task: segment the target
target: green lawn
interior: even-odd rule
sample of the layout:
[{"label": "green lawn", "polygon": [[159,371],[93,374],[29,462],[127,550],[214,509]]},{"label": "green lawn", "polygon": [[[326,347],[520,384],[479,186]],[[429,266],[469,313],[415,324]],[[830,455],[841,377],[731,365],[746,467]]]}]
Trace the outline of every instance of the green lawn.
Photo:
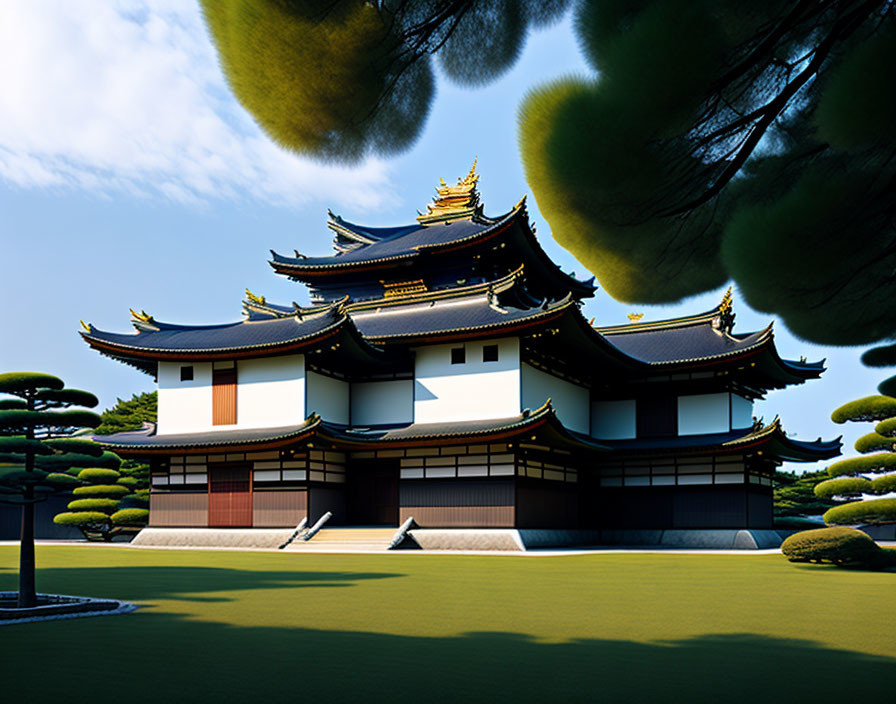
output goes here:
[{"label": "green lawn", "polygon": [[[328,704],[333,702],[606,701],[644,702],[893,701],[896,690],[896,575],[792,565],[779,556],[606,554],[536,558],[519,556],[342,555],[143,550],[93,546],[37,546],[40,591],[123,598],[143,605],[135,614],[0,627],[3,701],[110,701],[120,704],[141,701],[288,701]],[[17,547],[0,547],[0,589],[16,588]]]}]

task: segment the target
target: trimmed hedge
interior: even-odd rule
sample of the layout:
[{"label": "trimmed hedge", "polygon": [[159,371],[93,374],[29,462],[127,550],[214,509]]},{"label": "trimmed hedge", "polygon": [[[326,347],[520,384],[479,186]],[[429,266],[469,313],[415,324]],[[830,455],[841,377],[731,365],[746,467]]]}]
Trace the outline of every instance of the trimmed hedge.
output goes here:
[{"label": "trimmed hedge", "polygon": [[105,523],[110,519],[107,514],[99,512],[69,512],[56,515],[53,520],[55,524],[66,525],[73,525],[77,526],[89,524],[100,524]]},{"label": "trimmed hedge", "polygon": [[55,473],[49,473],[46,478],[47,483],[59,486],[60,485],[79,485],[82,483],[76,477],[66,474],[53,472]]},{"label": "trimmed hedge", "polygon": [[832,563],[837,565],[854,564],[868,565],[880,560],[881,548],[864,532],[852,528],[842,527],[836,527],[803,531],[788,537],[781,545],[782,553],[792,562]]},{"label": "trimmed hedge", "polygon": [[128,487],[135,487],[138,483],[138,479],[134,477],[123,476],[116,480],[116,484]]},{"label": "trimmed hedge", "polygon": [[104,451],[101,445],[91,440],[80,438],[65,437],[45,440],[46,444],[59,452],[72,453],[94,457],[101,457]]},{"label": "trimmed hedge", "polygon": [[112,497],[116,496],[120,497],[130,493],[126,487],[118,485],[91,485],[89,486],[81,486],[74,489],[73,494],[81,496],[95,496],[100,497],[107,496]]},{"label": "trimmed hedge", "polygon": [[36,388],[60,389],[64,388],[64,382],[58,377],[49,374],[38,372],[9,372],[0,374],[0,392],[9,393],[26,391]]},{"label": "trimmed hedge", "polygon": [[887,437],[896,438],[896,418],[889,418],[876,424],[874,431],[878,434]]},{"label": "trimmed hedge", "polygon": [[112,524],[121,525],[144,525],[148,522],[149,510],[137,508],[127,508],[115,512],[111,517]]},{"label": "trimmed hedge", "polygon": [[114,512],[119,506],[119,501],[115,499],[97,498],[91,499],[77,499],[72,501],[67,504],[67,508],[71,511],[97,511]]},{"label": "trimmed hedge", "polygon": [[883,436],[873,432],[862,436],[857,439],[854,445],[856,451],[864,454],[870,452],[880,451],[889,452],[893,451],[896,446],[896,439]]},{"label": "trimmed hedge", "polygon": [[830,524],[848,525],[864,523],[872,523],[892,522],[896,521],[896,498],[888,498],[854,502],[831,508],[823,516],[825,523]]},{"label": "trimmed hedge", "polygon": [[892,492],[896,492],[896,473],[891,473],[876,478],[872,480],[872,487],[874,492],[881,494]]},{"label": "trimmed hedge", "polygon": [[832,498],[836,496],[856,496],[866,493],[872,493],[872,482],[866,478],[860,477],[845,477],[826,480],[818,484],[814,489],[815,495],[820,498]]},{"label": "trimmed hedge", "polygon": [[896,470],[896,453],[890,452],[883,452],[859,457],[854,457],[839,461],[829,466],[827,469],[828,474],[833,477],[845,475],[851,475],[877,471]]},{"label": "trimmed hedge", "polygon": [[832,421],[839,424],[849,421],[879,421],[896,416],[896,398],[883,395],[872,395],[845,404],[834,411],[831,416]]},{"label": "trimmed hedge", "polygon": [[105,482],[107,483],[114,482],[120,478],[120,473],[114,469],[98,468],[91,467],[80,470],[77,476],[81,481],[100,482]]}]

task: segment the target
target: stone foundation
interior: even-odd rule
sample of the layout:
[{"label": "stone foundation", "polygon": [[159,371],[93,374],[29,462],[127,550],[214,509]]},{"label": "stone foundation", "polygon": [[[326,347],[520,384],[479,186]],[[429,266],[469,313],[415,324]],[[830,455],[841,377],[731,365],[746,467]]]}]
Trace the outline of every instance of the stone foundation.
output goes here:
[{"label": "stone foundation", "polygon": [[144,529],[132,540],[131,545],[143,547],[194,547],[223,548],[270,548],[275,549],[287,541],[294,532],[294,528],[266,529],[187,528],[159,528],[149,527]]}]

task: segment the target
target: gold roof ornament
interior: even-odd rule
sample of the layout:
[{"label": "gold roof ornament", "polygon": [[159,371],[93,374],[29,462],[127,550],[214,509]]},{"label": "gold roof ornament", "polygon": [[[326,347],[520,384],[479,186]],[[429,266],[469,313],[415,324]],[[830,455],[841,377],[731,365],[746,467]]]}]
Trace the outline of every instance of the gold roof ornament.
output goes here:
[{"label": "gold roof ornament", "polygon": [[245,289],[247,298],[249,301],[258,305],[265,305],[266,301],[265,296],[259,296],[251,292],[248,287]]},{"label": "gold roof ornament", "polygon": [[722,332],[732,333],[735,317],[733,306],[732,287],[729,286],[720,303],[718,308],[719,314],[713,321],[713,327]]},{"label": "gold roof ornament", "polygon": [[630,313],[627,317],[631,323],[637,323],[643,318],[644,314],[642,313]]},{"label": "gold roof ornament", "polygon": [[90,323],[86,323],[82,320],[80,320],[80,323],[84,331],[88,333],[92,333],[92,327]]},{"label": "gold roof ornament", "polygon": [[724,295],[719,307],[720,313],[724,314],[730,311],[732,307],[732,286],[729,286],[725,294]]},{"label": "gold roof ornament", "polygon": [[475,172],[478,158],[474,161],[469,173],[464,178],[459,178],[456,186],[449,186],[440,178],[440,184],[436,189],[437,195],[427,207],[427,212],[416,217],[419,223],[426,225],[444,223],[459,219],[468,218],[481,213],[481,206],[476,186],[480,176]]},{"label": "gold roof ornament", "polygon": [[138,314],[133,308],[129,308],[132,318],[132,323],[138,331],[144,332],[147,331],[159,331],[155,321],[152,316],[148,314],[143,310]]}]

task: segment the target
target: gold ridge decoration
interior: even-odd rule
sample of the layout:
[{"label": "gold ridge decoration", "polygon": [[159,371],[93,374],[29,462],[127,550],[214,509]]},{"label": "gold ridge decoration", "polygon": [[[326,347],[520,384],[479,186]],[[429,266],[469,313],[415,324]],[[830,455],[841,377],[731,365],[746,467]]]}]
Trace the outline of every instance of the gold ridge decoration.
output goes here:
[{"label": "gold ridge decoration", "polygon": [[627,317],[631,323],[637,323],[643,318],[644,314],[642,313],[630,313]]},{"label": "gold ridge decoration", "polygon": [[481,208],[477,186],[479,176],[476,172],[477,159],[475,159],[470,171],[465,178],[459,178],[456,186],[449,186],[440,178],[440,184],[436,189],[437,195],[427,207],[427,213],[418,215],[417,220],[424,225],[449,222],[453,220],[471,217],[480,214]]},{"label": "gold ridge decoration", "polygon": [[136,329],[140,332],[158,331],[159,329],[156,322],[151,315],[147,314],[144,309],[138,314],[134,309],[129,308],[132,318],[132,323]]},{"label": "gold ridge decoration", "polygon": [[143,309],[139,314],[132,308],[128,308],[133,318],[137,321],[150,324],[154,323],[152,316],[148,314]]},{"label": "gold ridge decoration", "polygon": [[258,305],[265,305],[266,301],[265,296],[259,296],[251,292],[248,287],[245,289],[247,297],[249,301]]},{"label": "gold ridge decoration", "polygon": [[719,307],[719,312],[722,314],[728,313],[732,307],[732,288],[730,285],[724,295]]},{"label": "gold ridge decoration", "polygon": [[428,291],[427,287],[422,279],[406,281],[380,281],[384,288],[384,298],[390,298],[412,294],[423,293]]},{"label": "gold ridge decoration", "polygon": [[729,333],[733,330],[735,315],[733,310],[732,287],[729,286],[718,308],[718,316],[713,322],[715,328],[720,331]]},{"label": "gold ridge decoration", "polygon": [[80,320],[80,323],[84,331],[88,333],[92,333],[92,327],[90,323],[86,323],[82,320]]}]

